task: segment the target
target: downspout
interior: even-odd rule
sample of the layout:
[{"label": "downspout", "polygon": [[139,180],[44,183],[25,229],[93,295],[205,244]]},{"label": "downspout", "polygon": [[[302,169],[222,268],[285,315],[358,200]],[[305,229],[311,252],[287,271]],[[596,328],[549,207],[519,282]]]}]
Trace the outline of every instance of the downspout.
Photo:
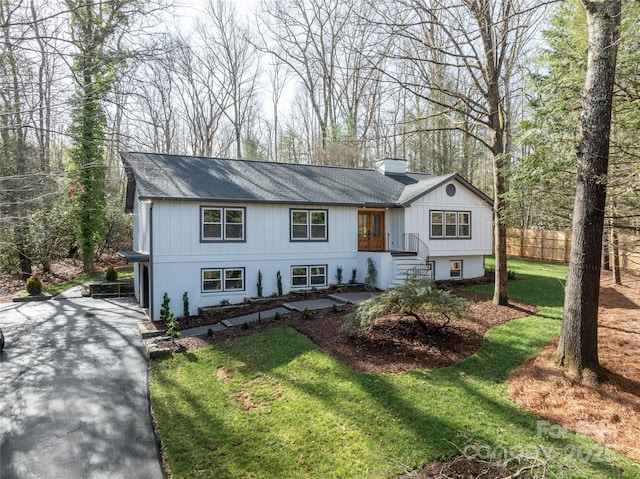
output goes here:
[{"label": "downspout", "polygon": [[154,321],[154,301],[153,260],[153,202],[150,202],[149,205],[149,248],[149,315],[152,321]]}]

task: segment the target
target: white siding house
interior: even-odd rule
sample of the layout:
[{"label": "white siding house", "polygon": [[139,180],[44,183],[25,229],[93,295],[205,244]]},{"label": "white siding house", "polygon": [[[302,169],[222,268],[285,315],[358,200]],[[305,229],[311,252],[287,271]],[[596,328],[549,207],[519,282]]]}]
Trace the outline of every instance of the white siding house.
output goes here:
[{"label": "white siding house", "polygon": [[198,307],[241,302],[258,294],[257,285],[260,273],[264,297],[278,292],[277,277],[279,272],[283,291],[324,288],[335,282],[338,267],[342,268],[343,282],[348,282],[355,268],[358,281],[363,281],[367,271],[367,258],[376,264],[378,288],[385,288],[402,281],[406,270],[418,266],[438,279],[457,279],[478,277],[484,275],[483,258],[492,251],[490,199],[456,174],[437,176],[405,172],[406,162],[398,160],[381,161],[378,170],[343,168],[139,153],[121,153],[127,177],[127,211],[133,215],[133,251],[121,253],[134,264],[136,297],[154,320],[158,319],[164,293],[169,294],[173,314],[182,315],[182,295],[187,292],[192,315]]}]

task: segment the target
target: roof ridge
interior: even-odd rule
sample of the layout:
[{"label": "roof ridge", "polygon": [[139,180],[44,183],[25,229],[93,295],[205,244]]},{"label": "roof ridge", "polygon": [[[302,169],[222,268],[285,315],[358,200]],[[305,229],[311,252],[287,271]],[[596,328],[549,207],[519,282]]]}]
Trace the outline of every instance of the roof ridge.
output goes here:
[{"label": "roof ridge", "polygon": [[374,168],[358,167],[353,167],[337,165],[322,165],[303,163],[291,163],[279,161],[274,161],[242,158],[242,159],[233,158],[213,157],[198,155],[177,154],[163,153],[155,153],[139,151],[126,151],[125,154],[136,154],[154,156],[160,156],[182,158],[194,158],[206,160],[217,160],[235,162],[256,163],[289,166],[314,167],[321,168],[328,168],[354,170],[367,171],[378,171]]}]

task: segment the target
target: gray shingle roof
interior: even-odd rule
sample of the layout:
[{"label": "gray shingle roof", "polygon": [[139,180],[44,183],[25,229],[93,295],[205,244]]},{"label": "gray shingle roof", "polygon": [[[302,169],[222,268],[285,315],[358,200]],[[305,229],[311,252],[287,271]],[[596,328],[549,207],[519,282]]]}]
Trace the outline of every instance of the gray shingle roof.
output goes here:
[{"label": "gray shingle roof", "polygon": [[129,180],[127,200],[127,210],[133,205],[133,187],[137,188],[140,199],[161,200],[175,199],[182,200],[253,203],[293,203],[327,205],[344,205],[390,207],[399,206],[425,194],[433,188],[457,175],[436,176],[424,174],[384,175],[374,169],[363,169],[213,158],[133,152],[125,152],[121,156]]}]

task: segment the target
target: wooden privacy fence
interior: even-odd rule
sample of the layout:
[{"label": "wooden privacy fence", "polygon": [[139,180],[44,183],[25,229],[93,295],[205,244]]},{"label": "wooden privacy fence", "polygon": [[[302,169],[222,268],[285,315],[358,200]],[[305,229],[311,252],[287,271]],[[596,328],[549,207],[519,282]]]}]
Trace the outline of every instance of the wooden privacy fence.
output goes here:
[{"label": "wooden privacy fence", "polygon": [[[507,228],[507,255],[550,261],[569,263],[571,244],[571,231],[559,231]],[[618,238],[619,256],[621,269],[640,274],[640,236],[619,234]],[[605,242],[610,238],[605,235]]]},{"label": "wooden privacy fence", "polygon": [[621,235],[618,236],[618,243],[621,269],[638,274],[640,274],[640,236],[630,235]]},{"label": "wooden privacy fence", "polygon": [[557,231],[507,228],[507,255],[551,261],[568,262],[571,248],[571,231]]}]

